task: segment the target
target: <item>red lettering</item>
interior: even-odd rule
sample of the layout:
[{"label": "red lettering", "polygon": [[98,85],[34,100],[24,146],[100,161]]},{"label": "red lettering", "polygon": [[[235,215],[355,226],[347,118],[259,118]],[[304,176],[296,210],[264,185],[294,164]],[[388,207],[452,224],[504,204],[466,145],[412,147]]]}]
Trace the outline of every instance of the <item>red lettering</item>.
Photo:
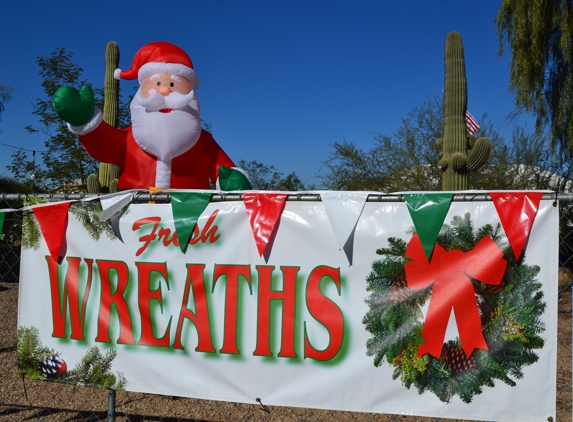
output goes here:
[{"label": "red lettering", "polygon": [[[97,260],[96,262],[99,270],[101,282],[101,300],[98,321],[98,334],[95,341],[109,343],[109,327],[112,303],[114,306],[119,320],[120,330],[120,336],[117,343],[128,344],[134,344],[132,323],[128,307],[124,296],[125,290],[128,284],[129,275],[127,266],[124,262],[103,260]],[[117,276],[117,287],[112,295],[111,291],[111,286],[110,271],[114,270]]]},{"label": "red lettering", "polygon": [[200,242],[205,243],[215,243],[221,235],[217,234],[218,226],[213,224],[220,210],[215,210],[209,218],[202,230],[200,232],[197,224],[194,226],[193,233],[190,239],[189,244],[193,245]]},{"label": "red lettering", "polygon": [[[167,247],[172,244],[178,248],[179,244],[177,233],[168,228],[158,228],[161,221],[161,217],[146,217],[135,221],[131,229],[135,231],[148,224],[153,224],[150,232],[139,237],[139,241],[144,244],[136,251],[136,256],[140,256],[148,247],[154,241],[162,241],[163,246]],[[193,229],[193,233],[188,243],[192,245],[198,243],[214,243],[219,239],[218,226],[214,222],[220,210],[215,210],[209,218],[201,231],[196,223]]]},{"label": "red lettering", "polygon": [[161,220],[161,217],[148,217],[135,221],[132,227],[132,231],[138,230],[141,226],[152,223],[153,227],[151,233],[141,236],[139,239],[140,242],[144,242],[143,246],[140,247],[136,253],[136,257],[142,254],[152,241],[156,240],[156,231]]},{"label": "red lettering", "polygon": [[152,300],[158,302],[161,308],[161,313],[163,313],[163,304],[161,292],[161,286],[154,290],[150,290],[151,274],[158,273],[162,276],[165,281],[168,291],[169,289],[169,283],[166,263],[159,263],[137,262],[136,265],[138,269],[138,283],[139,289],[138,300],[141,322],[141,337],[138,345],[169,347],[169,336],[171,321],[171,316],[164,334],[161,338],[155,337],[153,333],[153,322],[150,313],[150,304]]},{"label": "red lettering", "polygon": [[254,355],[263,356],[272,356],[270,349],[271,301],[282,301],[282,325],[281,350],[278,357],[297,357],[294,347],[295,327],[295,312],[297,279],[298,267],[280,267],[283,274],[283,291],[275,291],[271,289],[273,266],[257,266],[259,284],[258,299],[257,334],[257,345]]},{"label": "red lettering", "polygon": [[63,296],[60,292],[58,270],[58,263],[50,256],[46,256],[46,260],[48,264],[52,306],[53,330],[52,337],[66,338],[65,327],[68,306],[71,325],[71,338],[77,340],[84,340],[84,325],[87,301],[91,287],[92,277],[92,259],[86,259],[88,275],[80,311],[79,296],[79,270],[81,258],[73,257],[67,257],[68,267],[64,283]]},{"label": "red lettering", "polygon": [[[188,319],[195,325],[198,336],[198,343],[196,351],[205,352],[215,352],[212,342],[210,328],[209,312],[206,297],[206,293],[204,277],[203,273],[205,266],[204,264],[187,264],[187,276],[184,294],[178,321],[175,340],[173,348],[180,349],[184,349],[181,341],[184,319]],[[188,308],[189,294],[192,289],[193,294],[195,313]]]},{"label": "red lettering", "polygon": [[326,328],[330,336],[330,342],[326,349],[322,350],[318,350],[312,346],[307,334],[306,321],[304,330],[305,346],[305,358],[308,357],[317,360],[325,361],[334,358],[339,351],[343,342],[344,328],[343,314],[336,304],[321,293],[320,286],[321,281],[326,277],[330,278],[336,285],[339,295],[341,294],[340,275],[339,269],[335,269],[327,266],[319,266],[314,269],[308,278],[306,294],[307,308],[311,315]]},{"label": "red lettering", "polygon": [[213,223],[219,212],[219,210],[215,210],[209,218],[207,222],[202,231],[201,238],[202,243],[215,243],[218,239],[221,236],[217,234],[218,226],[216,225],[211,226]]},{"label": "red lettering", "polygon": [[225,309],[224,328],[224,341],[223,346],[220,350],[220,353],[236,354],[240,353],[237,346],[237,335],[238,333],[237,322],[239,287],[239,277],[243,277],[247,282],[249,286],[250,294],[252,294],[250,275],[250,265],[216,265],[213,278],[213,290],[218,279],[225,274],[226,278]]},{"label": "red lettering", "polygon": [[[175,232],[172,236],[171,234],[171,230],[167,228],[163,228],[159,230],[157,241],[158,240],[159,242],[163,237],[163,245],[166,247],[170,245],[173,241],[173,240],[177,238],[176,234]],[[175,246],[179,246],[178,243],[179,243],[177,240],[177,245]]]}]

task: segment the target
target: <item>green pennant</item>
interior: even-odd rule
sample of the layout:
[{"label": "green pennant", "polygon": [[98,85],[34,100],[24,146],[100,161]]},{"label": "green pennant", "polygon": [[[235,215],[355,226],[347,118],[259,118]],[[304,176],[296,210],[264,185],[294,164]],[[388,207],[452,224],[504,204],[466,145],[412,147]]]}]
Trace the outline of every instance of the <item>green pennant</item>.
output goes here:
[{"label": "green pennant", "polygon": [[0,214],[0,234],[2,231],[5,219],[5,214],[7,214],[3,212],[1,213]]},{"label": "green pennant", "polygon": [[433,193],[429,194],[404,194],[403,196],[414,224],[417,233],[422,243],[426,256],[430,260],[436,240],[450,206],[453,197],[453,193]]},{"label": "green pennant", "polygon": [[182,252],[185,253],[195,226],[198,219],[210,202],[212,195],[211,193],[183,192],[170,192],[172,211],[175,228]]}]

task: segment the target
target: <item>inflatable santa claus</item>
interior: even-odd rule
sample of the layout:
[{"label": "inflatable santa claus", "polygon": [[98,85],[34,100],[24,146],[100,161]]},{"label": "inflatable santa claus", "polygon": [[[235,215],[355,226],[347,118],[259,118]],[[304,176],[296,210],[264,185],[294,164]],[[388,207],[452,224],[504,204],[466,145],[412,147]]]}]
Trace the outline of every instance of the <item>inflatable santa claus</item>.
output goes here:
[{"label": "inflatable santa claus", "polygon": [[103,121],[101,110],[94,105],[93,92],[89,85],[83,86],[79,92],[73,87],[63,86],[58,89],[53,98],[53,106],[60,117],[67,122],[70,130],[77,135],[89,155],[102,162],[116,164],[120,169],[118,189],[158,188],[187,189],[210,189],[210,180],[223,190],[241,190],[250,188],[250,183],[241,170],[236,168],[233,162],[215,141],[211,134],[201,129],[200,108],[195,92],[198,86],[198,79],[189,56],[180,48],[167,42],[153,42],[142,47],[137,53],[129,70],[115,70],[115,78],[129,80],[138,79],[140,86],[131,103],[131,126],[126,129],[116,129]]}]

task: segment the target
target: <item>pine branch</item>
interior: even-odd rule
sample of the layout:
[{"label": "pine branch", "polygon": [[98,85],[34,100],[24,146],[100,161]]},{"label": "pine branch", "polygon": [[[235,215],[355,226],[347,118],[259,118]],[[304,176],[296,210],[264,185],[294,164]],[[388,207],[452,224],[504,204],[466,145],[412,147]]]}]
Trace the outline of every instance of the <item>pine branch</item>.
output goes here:
[{"label": "pine branch", "polygon": [[[22,246],[27,249],[32,249],[37,250],[40,246],[40,240],[42,235],[33,212],[27,212],[23,214],[22,221]],[[25,197],[23,201],[24,206],[39,205],[48,201],[38,197]]]}]

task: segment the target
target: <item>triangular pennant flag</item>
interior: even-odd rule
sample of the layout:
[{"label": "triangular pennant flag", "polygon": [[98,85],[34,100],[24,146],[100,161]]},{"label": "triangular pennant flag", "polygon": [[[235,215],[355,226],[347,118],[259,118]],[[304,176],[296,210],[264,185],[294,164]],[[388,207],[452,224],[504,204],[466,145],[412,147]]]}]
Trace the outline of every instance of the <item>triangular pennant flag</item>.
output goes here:
[{"label": "triangular pennant flag", "polygon": [[0,234],[1,234],[3,227],[5,219],[5,214],[6,214],[5,212],[1,212],[0,215]]},{"label": "triangular pennant flag", "polygon": [[262,256],[269,242],[285,206],[287,194],[257,193],[249,193],[243,192],[242,197],[246,208],[250,223],[260,257]]},{"label": "triangular pennant flag", "polygon": [[170,192],[172,212],[178,240],[180,245],[181,251],[185,253],[195,226],[198,219],[208,205],[212,197],[212,193],[184,192]]},{"label": "triangular pennant flag", "polygon": [[60,261],[60,253],[63,242],[65,239],[65,231],[67,227],[68,217],[68,210],[71,202],[62,202],[60,203],[34,207],[33,211],[37,220],[49,251],[53,259],[58,262]]},{"label": "triangular pennant flag", "polygon": [[123,243],[124,243],[121,233],[120,228],[120,220],[124,213],[122,209],[120,211],[114,214],[109,218],[108,222],[110,225],[117,238]]},{"label": "triangular pennant flag", "polygon": [[343,248],[354,229],[359,219],[369,194],[368,192],[340,192],[327,191],[319,193],[336,238],[339,249]]},{"label": "triangular pennant flag", "polygon": [[103,210],[100,214],[99,218],[102,223],[108,220],[115,214],[119,212],[122,208],[131,203],[133,199],[133,192],[127,192],[125,193],[115,194],[107,196],[100,198],[101,205]]},{"label": "triangular pennant flag", "polygon": [[320,191],[320,196],[336,239],[339,249],[344,251],[351,266],[353,259],[353,234],[364,207],[364,205],[370,193],[368,192],[344,192]]},{"label": "triangular pennant flag", "polygon": [[537,213],[538,207],[543,194],[542,192],[489,192],[509,242],[514,253],[515,259],[519,261]]},{"label": "triangular pennant flag", "polygon": [[453,193],[425,193],[421,194],[403,194],[409,212],[424,249],[427,259],[430,260],[436,240],[450,206],[453,197]]}]

